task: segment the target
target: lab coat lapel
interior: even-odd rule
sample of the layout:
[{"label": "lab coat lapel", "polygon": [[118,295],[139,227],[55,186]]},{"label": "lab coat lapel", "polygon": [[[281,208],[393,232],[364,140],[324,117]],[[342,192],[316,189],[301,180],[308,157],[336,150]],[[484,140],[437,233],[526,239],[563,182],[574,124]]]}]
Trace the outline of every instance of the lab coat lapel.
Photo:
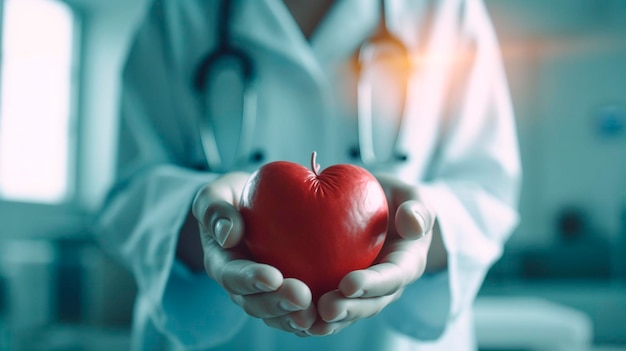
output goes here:
[{"label": "lab coat lapel", "polygon": [[232,24],[233,39],[244,45],[254,45],[278,55],[303,68],[309,75],[320,83],[324,80],[323,64],[335,58],[344,58],[352,53],[372,34],[379,22],[379,8],[380,0],[338,0],[316,30],[309,43],[298,27],[282,0],[242,0],[234,9]]}]

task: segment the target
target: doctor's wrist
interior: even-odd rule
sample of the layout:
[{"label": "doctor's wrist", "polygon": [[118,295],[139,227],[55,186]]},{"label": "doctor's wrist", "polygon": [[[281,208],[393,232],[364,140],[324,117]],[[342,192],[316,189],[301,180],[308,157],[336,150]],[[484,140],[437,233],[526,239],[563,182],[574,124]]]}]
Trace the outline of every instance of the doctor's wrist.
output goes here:
[{"label": "doctor's wrist", "polygon": [[203,252],[199,232],[199,226],[197,220],[190,209],[182,226],[178,234],[178,238],[176,250],[176,258],[188,268],[192,272],[196,273],[204,271]]},{"label": "doctor's wrist", "polygon": [[425,271],[427,273],[437,273],[443,271],[447,269],[448,263],[448,254],[443,241],[439,224],[436,220],[432,230],[432,239],[427,258],[427,263]]}]

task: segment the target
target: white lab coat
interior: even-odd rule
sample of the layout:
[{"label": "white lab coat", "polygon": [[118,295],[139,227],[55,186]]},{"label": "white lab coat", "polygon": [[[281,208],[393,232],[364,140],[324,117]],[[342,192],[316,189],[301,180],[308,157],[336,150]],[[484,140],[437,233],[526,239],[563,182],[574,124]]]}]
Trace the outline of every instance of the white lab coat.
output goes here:
[{"label": "white lab coat", "polygon": [[[255,350],[475,350],[471,306],[488,268],[500,255],[504,243],[517,221],[516,205],[520,175],[516,134],[510,101],[496,40],[485,9],[481,0],[388,0],[388,25],[414,53],[418,64],[411,73],[407,90],[406,117],[398,146],[409,158],[385,169],[420,188],[420,193],[436,212],[449,259],[447,271],[425,276],[407,288],[401,298],[379,314],[328,337],[303,339],[270,328],[245,314],[214,281],[202,274],[190,273],[175,257],[176,238],[197,190],[218,174],[197,169],[205,163],[197,128],[202,114],[198,97],[191,88],[197,64],[214,46],[217,1],[183,0],[155,0],[137,33],[123,76],[122,116],[118,182],[111,192],[99,220],[98,240],[133,271],[139,287],[133,326],[133,347],[138,350],[177,349]],[[281,0],[245,0],[237,2],[231,25],[232,41],[251,55],[259,71],[259,108],[253,146],[265,152],[265,161],[288,160],[308,165],[310,153],[316,149],[321,165],[353,162],[348,151],[357,141],[354,73],[348,62],[357,48],[379,23],[379,0],[338,0],[308,44]],[[218,140],[230,140],[238,129],[235,117],[218,123]],[[217,92],[220,101],[232,94],[229,85]],[[387,123],[375,127],[383,141]],[[247,171],[257,168],[260,164],[249,164]]]}]

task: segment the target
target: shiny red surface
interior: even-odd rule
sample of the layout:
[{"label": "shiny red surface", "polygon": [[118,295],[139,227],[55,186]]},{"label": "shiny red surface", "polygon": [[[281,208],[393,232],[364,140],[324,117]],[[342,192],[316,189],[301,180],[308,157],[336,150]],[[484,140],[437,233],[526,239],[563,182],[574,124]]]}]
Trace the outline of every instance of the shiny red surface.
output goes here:
[{"label": "shiny red surface", "polygon": [[353,165],[336,165],[328,168],[318,175],[303,166],[293,163],[281,161],[265,165],[249,178],[239,206],[246,225],[245,242],[251,254],[257,261],[275,266],[287,277],[299,278],[311,288],[315,302],[324,292],[336,289],[340,281],[348,272],[370,266],[377,256],[384,242],[387,227],[388,209],[384,192],[376,179],[364,169]]}]

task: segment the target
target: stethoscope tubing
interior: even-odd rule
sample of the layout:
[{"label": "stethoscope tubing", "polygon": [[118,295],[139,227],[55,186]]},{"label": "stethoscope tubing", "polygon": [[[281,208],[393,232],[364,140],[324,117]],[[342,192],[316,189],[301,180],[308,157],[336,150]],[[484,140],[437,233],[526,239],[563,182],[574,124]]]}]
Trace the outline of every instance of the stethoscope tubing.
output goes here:
[{"label": "stethoscope tubing", "polygon": [[[229,24],[232,17],[234,0],[221,0],[219,7],[219,14],[217,26],[217,48],[206,55],[197,68],[193,85],[201,100],[201,109],[202,117],[199,122],[200,137],[208,170],[225,172],[234,167],[245,166],[250,160],[258,110],[257,76],[255,63],[247,53],[231,44]],[[398,152],[399,136],[406,119],[406,95],[402,100],[400,122],[391,155],[383,161],[376,155],[374,142],[372,81],[363,78],[362,70],[372,65],[379,47],[390,48],[410,63],[408,50],[401,40],[388,30],[385,6],[385,0],[380,0],[381,17],[377,31],[360,47],[355,56],[359,77],[357,87],[357,146],[351,149],[351,155],[370,169],[408,160],[406,154]],[[243,94],[242,99],[243,107],[240,133],[238,137],[235,161],[228,165],[222,158],[215,134],[215,127],[209,114],[208,98],[211,78],[216,74],[222,60],[231,60],[239,63],[243,85]]]}]

